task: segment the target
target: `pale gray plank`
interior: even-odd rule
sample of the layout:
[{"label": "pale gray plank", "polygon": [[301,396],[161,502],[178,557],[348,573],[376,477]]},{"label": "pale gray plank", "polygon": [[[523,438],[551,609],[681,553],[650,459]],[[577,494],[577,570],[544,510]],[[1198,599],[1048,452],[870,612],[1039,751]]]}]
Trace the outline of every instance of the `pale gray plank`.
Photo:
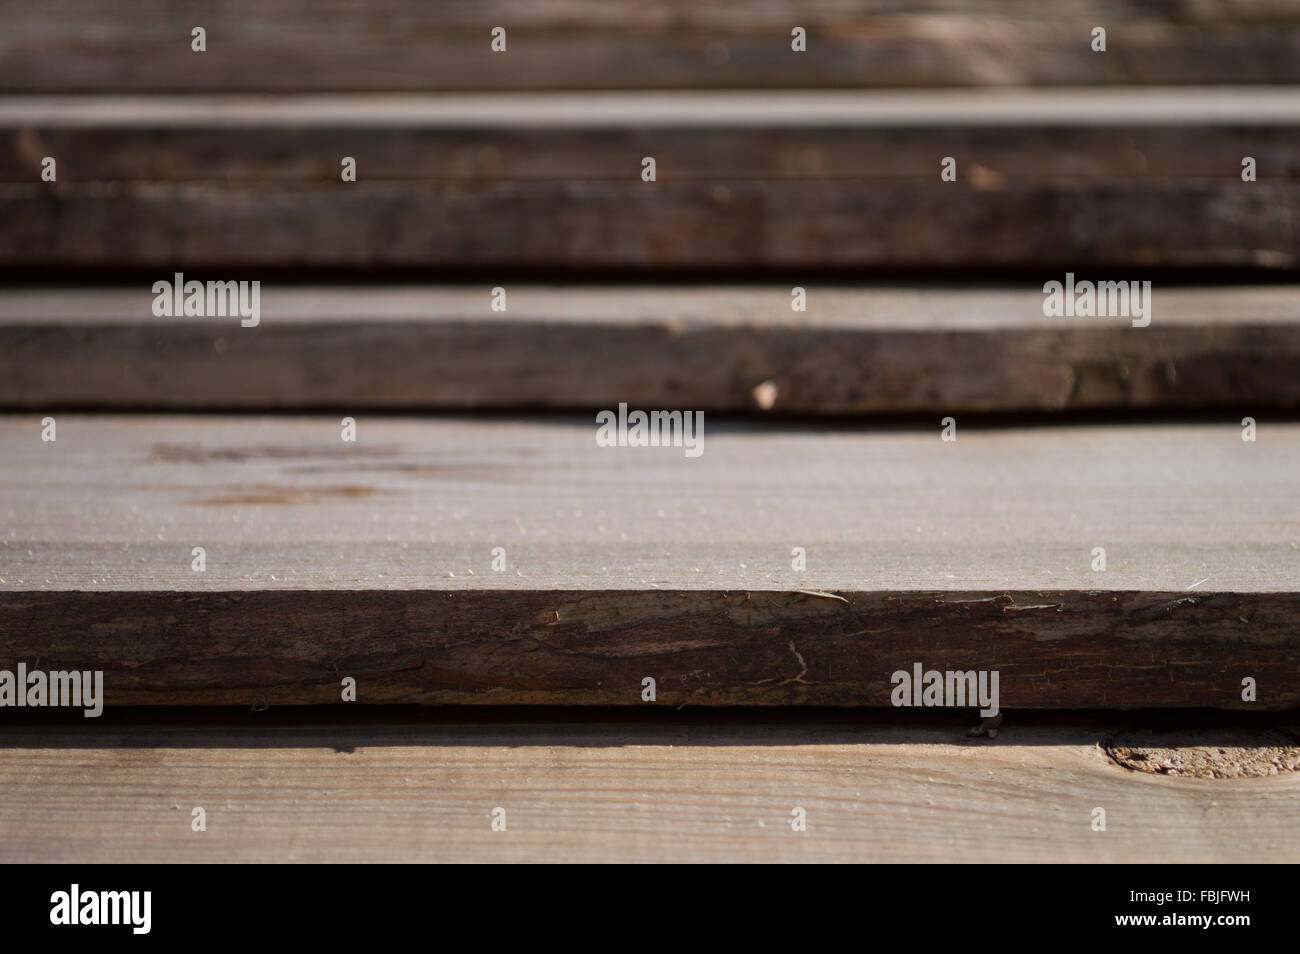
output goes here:
[{"label": "pale gray plank", "polygon": [[[743,427],[706,416],[702,457],[687,458],[683,447],[599,447],[593,418],[541,421],[358,417],[358,442],[341,442],[340,416],[270,417],[57,415],[57,443],[42,442],[42,414],[0,417],[0,585],[9,590],[56,589],[136,590],[502,588],[868,590],[1093,589],[1224,592],[1292,591],[1300,577],[1299,497],[1300,425],[1260,419],[1257,442],[1244,442],[1238,417],[1217,424],[1051,427],[982,430],[959,425],[957,442],[941,441],[939,419],[927,431]],[[499,545],[510,553],[507,572],[492,573],[490,549]],[[208,571],[190,572],[190,547],[208,549]],[[1090,553],[1097,545],[1108,548],[1107,570],[1093,573]],[[791,571],[791,547],[807,549],[808,571]]]},{"label": "pale gray plank", "polygon": [[284,128],[348,126],[423,129],[546,128],[579,129],[615,126],[743,129],[779,126],[795,128],[970,126],[1048,127],[1069,126],[1161,127],[1209,123],[1231,127],[1261,124],[1295,124],[1300,118],[1295,85],[1229,86],[1196,85],[1168,87],[1054,87],[1041,89],[765,90],[647,90],[571,92],[497,92],[418,94],[281,93],[274,95],[119,95],[11,95],[0,98],[0,128],[45,127],[112,129]]}]

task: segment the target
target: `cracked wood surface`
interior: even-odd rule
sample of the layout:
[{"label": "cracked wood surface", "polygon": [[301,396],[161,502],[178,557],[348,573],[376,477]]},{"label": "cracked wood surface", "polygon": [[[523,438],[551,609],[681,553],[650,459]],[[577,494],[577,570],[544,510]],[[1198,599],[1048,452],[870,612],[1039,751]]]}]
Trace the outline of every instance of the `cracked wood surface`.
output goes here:
[{"label": "cracked wood surface", "polygon": [[[39,416],[0,419],[4,505],[0,558],[0,620],[5,664],[105,670],[109,704],[165,702],[267,704],[336,701],[342,676],[355,675],[363,700],[393,702],[640,704],[643,677],[658,679],[659,704],[888,705],[891,673],[917,662],[936,669],[1000,669],[1004,707],[1241,706],[1242,679],[1256,679],[1261,709],[1300,704],[1295,487],[1300,424],[1261,424],[1257,443],[1241,442],[1238,423],[964,430],[949,444],[935,432],[706,426],[704,456],[689,460],[680,448],[598,448],[592,422],[360,418],[358,444],[342,443],[336,418],[125,417],[60,415],[57,443],[41,442]],[[807,572],[790,569],[794,546],[806,548]],[[193,546],[206,548],[206,571],[191,570]],[[1107,547],[1107,570],[1091,570],[1095,546]],[[506,552],[503,572],[490,568],[497,545]]]},{"label": "cracked wood surface", "polygon": [[509,286],[507,313],[492,312],[488,285],[381,288],[263,286],[260,325],[243,330],[236,319],[154,318],[145,289],[17,290],[0,291],[0,406],[46,412],[65,407],[108,409],[409,409],[552,408],[597,410],[626,401],[633,406],[801,414],[1047,410],[1241,408],[1243,415],[1300,406],[1300,286],[1154,287],[1151,326],[1133,329],[1130,318],[1045,318],[1040,288],[807,285],[807,312],[792,313],[789,286],[615,287]]},{"label": "cracked wood surface", "polygon": [[[166,724],[20,725],[7,727],[0,751],[0,861],[12,862],[699,861],[1221,862],[1276,863],[1300,861],[1300,774],[1221,780],[1174,778],[1127,771],[1108,759],[1101,747],[1112,732],[1105,724],[1050,725],[1005,723],[997,741],[968,739],[960,719],[917,725],[852,724],[766,719],[691,721],[538,717],[457,721],[431,714],[358,725],[345,720],[285,721],[274,710],[224,723],[168,715]],[[207,832],[191,833],[191,807],[205,806]],[[807,832],[790,830],[791,809],[807,811]],[[506,809],[507,831],[490,831],[490,812]],[[1106,832],[1092,831],[1093,809],[1106,809]],[[1220,736],[1207,727],[1200,740],[1211,747]]]}]

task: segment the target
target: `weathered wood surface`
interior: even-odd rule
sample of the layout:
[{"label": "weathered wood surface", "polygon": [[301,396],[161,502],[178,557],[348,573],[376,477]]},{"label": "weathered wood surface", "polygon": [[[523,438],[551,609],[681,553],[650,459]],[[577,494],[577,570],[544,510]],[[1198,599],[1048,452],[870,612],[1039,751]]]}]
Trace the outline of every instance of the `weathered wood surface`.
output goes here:
[{"label": "weathered wood surface", "polygon": [[[378,0],[363,3],[296,0],[233,0],[219,4],[131,0],[108,7],[90,0],[12,0],[0,8],[0,89],[43,91],[137,91],[458,89],[1016,85],[1037,84],[1259,83],[1300,81],[1300,13],[1286,0],[1159,5],[1132,0],[1056,0],[1051,3],[996,0],[940,0],[903,4],[879,0],[778,0],[736,8],[725,3],[675,0],[648,5],[625,0],[579,0],[565,3]],[[490,29],[505,26],[509,40],[504,55],[490,51]],[[199,25],[209,33],[206,53],[192,53],[190,31]],[[1108,29],[1106,53],[1092,52],[1091,33],[1097,25]],[[807,29],[807,53],[791,52],[791,29]]]},{"label": "weathered wood surface", "polygon": [[[1232,93],[1196,90],[1089,94],[1073,92],[935,94],[901,93],[857,103],[829,92],[790,94],[770,104],[765,93],[604,96],[351,98],[262,103],[250,99],[151,106],[148,100],[39,99],[1,109],[0,264],[17,268],[297,268],[348,269],[715,268],[1195,267],[1295,268],[1300,259],[1300,231],[1292,211],[1300,202],[1300,95],[1270,89]],[[42,156],[59,160],[59,180],[39,181]],[[356,158],[358,182],[339,180],[343,156]],[[1240,180],[1242,156],[1256,158],[1259,180]],[[957,160],[957,182],[940,181],[940,161]],[[656,158],[656,182],[641,181],[642,158]]]},{"label": "weathered wood surface", "polygon": [[[1259,419],[1257,442],[1244,442],[1237,417],[1221,423],[980,429],[957,417],[957,441],[943,442],[937,417],[931,429],[743,425],[705,416],[701,457],[689,458],[684,447],[600,447],[594,416],[557,420],[356,417],[357,442],[341,441],[340,416],[274,417],[57,415],[57,442],[42,442],[42,414],[0,416],[0,585],[9,590],[451,589],[954,590],[1078,590],[1292,592],[1298,579],[1297,482],[1300,478],[1300,425]],[[190,548],[207,547],[207,572],[191,572]],[[807,549],[807,572],[791,570],[791,548]],[[492,572],[490,549],[507,549],[507,570]],[[1091,571],[1091,550],[1107,548],[1107,570]]]},{"label": "weathered wood surface", "polygon": [[[1257,679],[1260,709],[1300,705],[1300,606],[1296,510],[1300,425],[1261,423],[1258,442],[1242,442],[1238,424],[963,431],[949,444],[937,433],[706,428],[703,457],[687,459],[682,448],[598,448],[593,424],[360,418],[358,445],[342,444],[336,419],[58,417],[58,441],[43,444],[39,415],[0,420],[4,509],[0,553],[0,664],[104,670],[109,704],[336,702],[342,676],[354,675],[367,702],[640,704],[643,677],[657,678],[659,705],[888,705],[891,673],[919,662],[932,669],[999,669],[1003,707],[1241,706],[1242,678]],[[792,547],[807,549],[807,572],[792,569]],[[191,570],[193,546],[206,548],[206,571]],[[1106,571],[1091,570],[1096,546],[1107,548]],[[505,570],[492,571],[493,547],[505,548]]]},{"label": "weathered wood surface", "polygon": [[492,312],[490,286],[357,287],[262,287],[260,325],[241,329],[238,319],[154,317],[149,282],[137,288],[0,291],[0,406],[46,412],[61,408],[274,409],[601,409],[626,401],[635,406],[781,414],[844,414],[876,412],[1230,408],[1249,414],[1300,407],[1300,287],[1154,287],[1150,326],[1134,329],[1129,318],[1045,318],[1041,288],[807,286],[807,312],[792,313],[790,287],[507,287],[507,312]]},{"label": "weathered wood surface", "polygon": [[[578,724],[550,717],[480,725],[427,718],[362,727],[350,721],[281,724],[272,709],[257,723],[216,724],[168,718],[166,725],[8,726],[0,750],[0,861],[12,862],[332,862],[523,861],[530,862],[687,861],[1293,863],[1300,859],[1300,774],[1241,780],[1196,780],[1147,775],[1118,767],[1101,750],[1110,726],[1005,724],[997,741],[964,739],[965,724],[859,725],[778,722],[649,724],[625,719]],[[191,832],[191,809],[205,807],[207,831]],[[795,806],[807,812],[807,832],[790,830]],[[491,811],[505,808],[507,831],[491,831]],[[1095,807],[1106,810],[1106,831],[1091,830]]]}]

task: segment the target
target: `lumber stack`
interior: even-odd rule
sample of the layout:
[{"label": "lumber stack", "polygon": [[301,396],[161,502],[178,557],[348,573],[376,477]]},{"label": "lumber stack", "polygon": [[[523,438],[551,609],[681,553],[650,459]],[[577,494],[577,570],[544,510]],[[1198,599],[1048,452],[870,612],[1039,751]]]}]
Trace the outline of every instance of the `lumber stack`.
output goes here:
[{"label": "lumber stack", "polygon": [[[108,704],[338,704],[345,676],[367,703],[896,706],[894,673],[998,670],[1005,708],[1287,708],[1300,704],[1300,542],[1296,492],[1300,474],[1300,131],[1300,18],[1288,6],[1210,4],[1179,17],[1132,3],[982,4],[772,3],[748,17],[721,5],[325,3],[56,4],[0,10],[0,379],[0,666],[104,671]],[[703,415],[698,448],[602,445],[597,414]],[[1147,288],[1140,314],[1076,307],[1075,287]],[[256,313],[201,314],[217,286],[257,283]],[[1067,288],[1065,311],[1048,302],[1051,282]]]}]

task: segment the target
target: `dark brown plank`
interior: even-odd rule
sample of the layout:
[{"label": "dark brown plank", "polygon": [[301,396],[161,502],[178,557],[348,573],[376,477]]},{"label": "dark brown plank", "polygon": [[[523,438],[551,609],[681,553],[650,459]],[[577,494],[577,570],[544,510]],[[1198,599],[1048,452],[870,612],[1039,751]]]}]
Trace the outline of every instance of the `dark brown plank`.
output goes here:
[{"label": "dark brown plank", "polygon": [[[0,9],[0,88],[15,91],[427,90],[460,89],[945,86],[1055,84],[1275,83],[1300,81],[1300,17],[1294,5],[1276,0],[1163,5],[1131,0],[932,0],[903,4],[882,0],[773,0],[739,9],[720,1],[667,0],[649,6],[628,0],[578,0],[562,4],[506,0],[421,3],[416,0],[229,0],[216,6],[195,0],[126,0],[107,8],[90,0],[20,0]],[[207,53],[190,52],[190,30],[199,25],[208,31]],[[507,53],[492,53],[489,32],[496,25],[508,30]],[[808,53],[791,52],[791,29],[806,27]],[[1091,51],[1091,33],[1097,25],[1108,29],[1106,53]]]},{"label": "dark brown plank", "polygon": [[[0,665],[104,670],[108,703],[284,704],[337,702],[341,678],[355,676],[363,702],[641,704],[642,679],[657,679],[659,705],[888,705],[892,673],[912,667],[999,670],[1005,708],[1203,706],[1278,709],[1300,704],[1296,527],[1297,425],[1262,424],[1256,443],[1242,442],[1236,420],[1217,425],[963,430],[951,444],[935,433],[778,431],[720,426],[693,460],[679,448],[598,448],[592,424],[360,419],[358,444],[341,443],[337,419],[60,417],[57,442],[41,442],[39,415],[0,420],[5,509],[0,549]],[[206,548],[206,570],[192,571],[192,546]],[[1245,677],[1258,682],[1258,702],[1240,698]],[[806,548],[808,570],[792,567],[794,546]],[[1107,548],[1106,570],[1092,569],[1095,546]],[[505,567],[492,570],[495,546],[505,548]]]},{"label": "dark brown plank", "polygon": [[[656,706],[892,706],[893,674],[922,664],[926,671],[998,671],[998,707],[1003,709],[1204,707],[1274,710],[1300,706],[1300,593],[1045,591],[998,593],[684,591],[486,590],[363,592],[0,592],[0,669],[103,671],[104,705],[267,705],[340,704],[344,677],[355,679],[357,702],[496,705],[645,705],[645,678],[656,680]],[[1260,697],[1242,701],[1244,678],[1255,679]]]},{"label": "dark brown plank", "polygon": [[924,185],[872,186],[849,182],[738,183],[722,186],[627,183],[511,183],[501,186],[447,186],[434,183],[367,183],[349,189],[331,186],[71,185],[51,190],[38,186],[0,186],[0,213],[10,224],[0,236],[0,261],[11,268],[154,268],[163,278],[176,269],[239,269],[249,279],[248,269],[293,268],[336,274],[376,268],[460,270],[518,268],[593,269],[761,269],[1040,268],[1046,269],[1223,268],[1295,269],[1300,262],[1300,229],[1290,212],[1300,205],[1300,184],[1228,182],[1179,185],[1109,185],[1091,188],[1009,187],[994,191]]},{"label": "dark brown plank", "polygon": [[0,292],[0,406],[46,412],[65,408],[136,409],[553,409],[596,410],[627,401],[634,406],[780,414],[826,414],[1048,410],[1233,408],[1245,415],[1300,408],[1300,293],[1297,287],[1152,287],[1150,326],[1134,329],[1129,318],[1045,318],[1041,288],[807,286],[807,312],[792,312],[790,287],[506,287],[508,311],[493,312],[489,285],[392,288],[262,287],[260,325],[242,329],[237,318],[155,318],[148,282],[139,288]]},{"label": "dark brown plank", "polygon": [[251,268],[303,268],[336,274],[378,268],[454,270],[524,268],[650,270],[770,269],[1033,268],[1053,269],[1230,268],[1295,269],[1300,263],[1300,229],[1290,211],[1300,206],[1300,183],[1223,183],[1105,185],[1095,188],[1008,187],[995,191],[917,183],[888,187],[851,182],[698,184],[530,183],[472,186],[377,183],[337,186],[69,185],[53,190],[36,185],[0,185],[0,212],[10,225],[0,235],[0,262],[13,268],[126,268],[158,270],[160,279],[175,269],[240,269],[243,279]]}]

